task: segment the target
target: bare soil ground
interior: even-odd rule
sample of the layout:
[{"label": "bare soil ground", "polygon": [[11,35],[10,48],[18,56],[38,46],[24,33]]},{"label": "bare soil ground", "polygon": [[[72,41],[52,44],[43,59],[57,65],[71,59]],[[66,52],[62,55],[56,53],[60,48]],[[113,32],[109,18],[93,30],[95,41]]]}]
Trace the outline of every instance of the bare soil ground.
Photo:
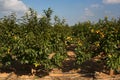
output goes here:
[{"label": "bare soil ground", "polygon": [[50,73],[43,71],[38,71],[34,73],[36,74],[31,74],[31,70],[29,66],[23,65],[18,64],[20,63],[14,63],[12,67],[6,68],[0,68],[0,80],[120,80],[120,74],[118,74],[111,76],[107,73],[109,73],[109,71],[107,71],[102,63],[98,63],[99,57],[96,57],[90,60],[85,61],[82,65],[75,65],[75,54],[72,52],[68,52],[70,53],[66,53],[70,56],[63,62],[63,67],[59,69],[57,68],[54,69],[49,72]]},{"label": "bare soil ground", "polygon": [[89,60],[83,63],[81,67],[79,68],[75,66],[74,65],[75,60],[73,59],[66,59],[63,64],[64,64],[63,67],[64,68],[58,69],[56,68],[50,71],[49,73],[43,72],[36,73],[35,75],[30,74],[30,72],[26,70],[18,68],[20,69],[17,71],[13,71],[9,69],[10,70],[5,69],[7,70],[1,70],[0,73],[0,80],[120,80],[120,74],[115,75],[111,76],[107,74],[109,73],[106,73],[102,71],[101,71],[103,67],[102,65],[95,62],[95,60]]}]

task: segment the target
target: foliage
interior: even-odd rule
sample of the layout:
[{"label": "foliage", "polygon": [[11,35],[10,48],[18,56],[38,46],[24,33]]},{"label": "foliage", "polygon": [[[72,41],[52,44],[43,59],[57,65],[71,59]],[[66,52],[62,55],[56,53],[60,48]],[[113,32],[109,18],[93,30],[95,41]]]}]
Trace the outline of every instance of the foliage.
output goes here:
[{"label": "foliage", "polygon": [[51,16],[53,11],[49,8],[48,9],[43,11],[44,15],[40,18],[37,17],[37,12],[30,8],[28,12],[18,21],[16,16],[14,13],[8,16],[1,18],[0,23],[0,62],[1,62],[5,65],[10,65],[13,60],[18,61],[22,64],[28,64],[36,66],[34,67],[40,66],[44,66],[45,69],[52,69],[55,67],[60,67],[62,66],[62,62],[66,59],[67,55],[66,53],[67,51],[66,47],[71,45],[73,44],[75,45],[76,63],[79,64],[96,56],[100,55],[101,52],[104,53],[105,58],[104,59],[108,68],[113,68],[111,69],[117,70],[120,66],[120,19],[114,19],[108,20],[106,16],[102,21],[101,19],[96,23],[92,23],[89,21],[81,23],[75,24],[74,26],[70,26],[66,24],[65,23],[65,19],[61,20],[56,15],[54,18],[54,23],[51,23]]}]

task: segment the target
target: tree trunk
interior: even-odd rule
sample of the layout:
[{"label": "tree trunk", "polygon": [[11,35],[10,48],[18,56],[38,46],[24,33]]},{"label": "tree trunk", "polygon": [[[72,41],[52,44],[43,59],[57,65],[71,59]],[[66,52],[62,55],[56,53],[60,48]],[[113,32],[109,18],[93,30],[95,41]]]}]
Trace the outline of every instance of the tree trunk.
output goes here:
[{"label": "tree trunk", "polygon": [[110,73],[109,71],[110,76],[113,76],[114,74],[114,69],[110,69]]}]

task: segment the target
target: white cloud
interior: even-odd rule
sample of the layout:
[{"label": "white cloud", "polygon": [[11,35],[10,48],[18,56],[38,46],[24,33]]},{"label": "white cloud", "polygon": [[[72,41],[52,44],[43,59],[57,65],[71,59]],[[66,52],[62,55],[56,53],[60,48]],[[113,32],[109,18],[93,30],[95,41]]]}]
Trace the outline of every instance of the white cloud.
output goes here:
[{"label": "white cloud", "polygon": [[44,17],[40,14],[37,14],[38,19],[39,18],[40,18]]},{"label": "white cloud", "polygon": [[85,8],[83,14],[84,15],[81,15],[80,19],[81,17],[81,21],[86,21],[90,20],[95,17],[95,15],[91,8],[92,7],[88,8]]},{"label": "white cloud", "polygon": [[91,7],[94,8],[99,8],[101,6],[98,4],[92,4]]},{"label": "white cloud", "polygon": [[108,4],[120,4],[120,0],[103,0],[103,3]]},{"label": "white cloud", "polygon": [[84,10],[85,16],[89,16],[90,17],[94,16],[94,14],[90,9],[86,8]]},{"label": "white cloud", "polygon": [[12,12],[16,12],[15,13],[20,15],[24,13],[24,12],[28,10],[27,6],[20,0],[0,0],[0,16],[5,15],[7,15]]},{"label": "white cloud", "polygon": [[106,11],[108,10],[104,11],[105,14],[111,14],[111,11]]},{"label": "white cloud", "polygon": [[108,10],[104,11],[105,16],[112,17],[114,17],[114,14],[113,16],[112,11],[106,11]]}]

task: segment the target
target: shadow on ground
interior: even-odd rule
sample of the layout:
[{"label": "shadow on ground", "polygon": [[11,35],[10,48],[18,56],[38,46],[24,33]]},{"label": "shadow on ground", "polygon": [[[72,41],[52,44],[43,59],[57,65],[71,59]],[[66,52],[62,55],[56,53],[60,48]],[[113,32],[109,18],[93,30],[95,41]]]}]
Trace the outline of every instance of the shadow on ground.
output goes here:
[{"label": "shadow on ground", "polygon": [[9,66],[4,66],[0,67],[0,72],[3,73],[9,73],[13,72],[17,75],[19,76],[26,75],[30,75],[28,76],[33,75],[40,77],[41,77],[45,76],[49,74],[47,70],[46,72],[42,66],[36,68],[33,66],[25,64],[22,64],[17,61],[12,61],[11,65]]},{"label": "shadow on ground", "polygon": [[[75,47],[75,45],[72,45],[67,48],[67,53],[68,57],[67,59],[63,61],[62,67],[57,70],[61,70],[62,73],[71,73],[70,70],[71,72],[71,70],[75,70],[77,71],[73,72],[72,73],[76,73],[83,74],[84,77],[94,77],[94,75],[96,71],[98,72],[102,72],[103,68],[104,68],[102,64],[97,62],[94,60],[93,59],[89,60],[88,60],[84,62],[80,65],[77,65],[76,62],[76,57],[75,57],[76,55],[74,51]],[[12,61],[12,62],[11,66],[4,66],[0,68],[0,72],[2,73],[3,72],[9,73],[13,72],[17,75],[19,76],[24,75],[32,75],[34,74],[35,76],[42,77],[49,75],[49,72],[53,71],[51,70],[47,71],[43,69],[45,68],[42,66],[36,68],[33,66],[24,64],[20,64],[18,61]],[[81,70],[78,70],[79,69]]]}]

